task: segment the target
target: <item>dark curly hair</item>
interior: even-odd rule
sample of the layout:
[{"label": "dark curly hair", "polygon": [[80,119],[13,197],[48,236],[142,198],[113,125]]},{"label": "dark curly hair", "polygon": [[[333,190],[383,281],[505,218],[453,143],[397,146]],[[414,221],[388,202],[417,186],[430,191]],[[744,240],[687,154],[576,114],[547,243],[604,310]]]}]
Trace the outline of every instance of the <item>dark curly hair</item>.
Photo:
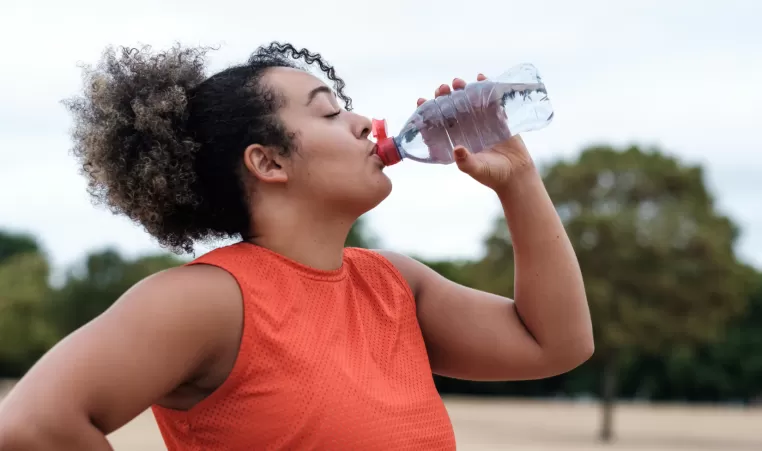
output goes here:
[{"label": "dark curly hair", "polygon": [[345,83],[319,54],[287,44],[274,42],[256,50],[245,64],[230,67],[207,78],[204,72],[207,48],[184,48],[178,45],[165,52],[152,53],[151,47],[106,49],[97,68],[84,68],[85,89],[83,95],[63,102],[74,115],[73,150],[89,183],[88,190],[95,200],[140,224],[164,246],[175,252],[193,252],[194,242],[247,236],[251,229],[249,209],[242,179],[243,151],[252,142],[277,148],[286,156],[293,150],[293,135],[286,130],[276,114],[283,101],[282,96],[260,82],[265,70],[275,67],[307,69],[299,64],[316,65],[333,83],[337,94],[351,111],[351,99],[344,94]]}]

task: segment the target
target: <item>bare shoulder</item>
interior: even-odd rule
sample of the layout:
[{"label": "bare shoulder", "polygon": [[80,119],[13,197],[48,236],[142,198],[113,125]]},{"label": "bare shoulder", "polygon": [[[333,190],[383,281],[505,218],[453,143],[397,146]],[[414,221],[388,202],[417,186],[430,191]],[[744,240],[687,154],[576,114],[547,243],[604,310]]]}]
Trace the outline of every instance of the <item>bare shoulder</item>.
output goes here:
[{"label": "bare shoulder", "polygon": [[103,316],[103,320],[108,320],[109,316],[119,316],[123,322],[133,315],[141,316],[145,324],[157,326],[156,322],[161,320],[162,329],[169,333],[175,329],[195,329],[197,333],[209,333],[211,338],[220,331],[220,326],[227,326],[240,323],[242,314],[242,300],[238,284],[231,274],[220,268],[208,265],[191,265],[173,268],[154,274],[141,281],[128,290]]},{"label": "bare shoulder", "polygon": [[231,353],[237,353],[242,328],[243,308],[240,291],[234,277],[220,268],[204,265],[191,265],[166,270],[146,278],[129,289],[103,314],[62,340],[32,368],[0,406],[0,413],[25,418],[36,418],[41,424],[58,425],[53,417],[89,418],[96,427],[106,434],[120,427],[153,404],[163,399],[179,386],[197,378],[211,367],[219,366],[220,355],[229,360]]},{"label": "bare shoulder", "polygon": [[[214,316],[226,314],[228,306],[235,311],[240,305],[241,293],[237,282],[231,274],[219,267],[202,264],[177,267],[165,270],[148,277],[139,282],[127,291],[113,307],[117,309],[120,303],[139,303],[143,309],[166,309],[176,311],[187,311],[191,313],[196,309],[207,310],[214,312]],[[210,299],[219,301],[227,298],[229,302],[210,302]],[[162,303],[152,303],[151,300],[164,299]]]}]

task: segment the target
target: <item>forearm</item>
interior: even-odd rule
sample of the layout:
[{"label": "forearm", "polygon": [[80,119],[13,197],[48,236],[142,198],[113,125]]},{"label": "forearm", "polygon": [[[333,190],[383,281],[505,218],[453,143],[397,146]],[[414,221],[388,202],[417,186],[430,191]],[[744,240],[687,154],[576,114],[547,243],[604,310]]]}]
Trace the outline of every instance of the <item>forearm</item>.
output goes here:
[{"label": "forearm", "polygon": [[63,451],[77,451],[81,450],[104,451],[114,451],[103,433],[99,430],[84,416],[76,419],[62,415],[55,424],[46,424],[46,422],[33,419],[21,422],[6,418],[0,419],[0,451],[46,451],[50,450]]},{"label": "forearm", "polygon": [[592,326],[582,276],[576,256],[559,217],[536,169],[531,168],[513,176],[508,185],[497,190],[512,238],[515,262],[515,289],[514,298],[517,310],[524,324],[544,351],[555,354],[588,353],[592,351]]}]

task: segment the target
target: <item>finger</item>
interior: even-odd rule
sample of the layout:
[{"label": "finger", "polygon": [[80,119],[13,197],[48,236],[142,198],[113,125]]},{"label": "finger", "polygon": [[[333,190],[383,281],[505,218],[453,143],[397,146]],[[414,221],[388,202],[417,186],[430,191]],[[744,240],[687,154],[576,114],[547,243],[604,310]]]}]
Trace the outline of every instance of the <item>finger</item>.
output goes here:
[{"label": "finger", "polygon": [[486,174],[484,161],[479,159],[479,155],[472,154],[466,149],[462,147],[455,152],[455,161],[457,166],[460,171],[478,180],[482,174]]},{"label": "finger", "polygon": [[471,154],[464,146],[458,146],[453,149],[453,155],[456,163],[459,169],[463,172],[470,175],[474,172],[474,162]]},{"label": "finger", "polygon": [[417,106],[421,106],[422,104],[426,102],[426,99],[422,98],[419,98],[417,101]]},{"label": "finger", "polygon": [[455,78],[452,83],[452,88],[455,90],[460,90],[465,88],[466,84],[464,80],[459,78]]},{"label": "finger", "polygon": [[477,81],[483,81],[487,79],[487,78],[484,74],[480,73],[477,76]]},{"label": "finger", "polygon": [[445,84],[441,84],[435,91],[435,97],[437,97],[445,95],[449,95],[451,92],[450,86],[449,86]]}]

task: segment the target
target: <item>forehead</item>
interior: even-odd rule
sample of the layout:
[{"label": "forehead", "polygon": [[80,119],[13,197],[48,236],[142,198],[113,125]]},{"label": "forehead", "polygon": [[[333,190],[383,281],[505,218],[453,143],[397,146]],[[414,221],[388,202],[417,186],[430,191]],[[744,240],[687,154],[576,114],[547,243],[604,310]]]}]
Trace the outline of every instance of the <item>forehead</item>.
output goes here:
[{"label": "forehead", "polygon": [[303,104],[307,102],[309,94],[316,88],[327,86],[321,79],[303,70],[283,67],[276,67],[267,71],[263,78],[266,83],[272,88],[283,95],[286,99],[288,103],[294,102]]}]

